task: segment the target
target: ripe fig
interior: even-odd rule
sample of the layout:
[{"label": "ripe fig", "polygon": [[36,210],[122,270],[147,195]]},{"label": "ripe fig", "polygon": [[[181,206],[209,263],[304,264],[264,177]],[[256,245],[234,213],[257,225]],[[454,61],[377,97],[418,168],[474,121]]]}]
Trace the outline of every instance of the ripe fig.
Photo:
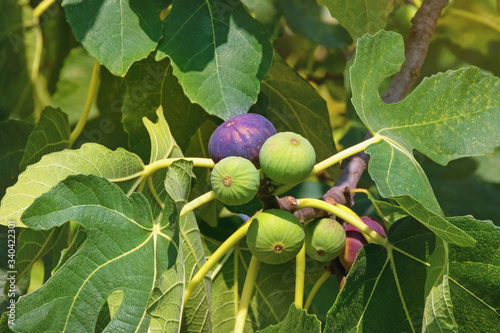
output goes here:
[{"label": "ripe fig", "polygon": [[249,202],[256,194],[259,188],[260,182],[259,173],[253,164],[248,160],[241,157],[232,156],[223,159],[216,164],[212,171],[210,180],[212,188],[218,200],[227,205],[240,205]]},{"label": "ripe fig", "polygon": [[313,259],[324,262],[330,261],[340,255],[344,248],[346,240],[346,235],[344,229],[340,223],[330,218],[322,218],[310,222],[304,227],[305,237],[305,249],[307,254]]},{"label": "ripe fig", "polygon": [[296,256],[302,247],[304,240],[304,231],[298,219],[290,212],[277,209],[271,209],[260,213],[251,223],[246,238],[247,244],[253,255],[262,262],[270,264],[279,264],[290,260]]},{"label": "ripe fig", "polygon": [[259,158],[261,167],[265,175],[273,181],[282,184],[289,184],[302,181],[308,176],[314,167],[316,156],[314,149],[308,140],[300,135],[292,132],[282,132],[274,135],[267,140],[262,147]]},{"label": "ripe fig", "polygon": [[[350,271],[351,268],[359,251],[362,247],[368,243],[362,234],[360,230],[351,225],[347,223],[344,223],[344,229],[346,233],[346,242],[344,250],[339,257],[340,261],[346,270],[346,271]],[[385,231],[382,225],[377,221],[367,216],[360,217],[365,224],[384,237],[386,237]]]},{"label": "ripe fig", "polygon": [[239,156],[248,159],[258,168],[260,168],[259,161],[259,153],[262,146],[269,137],[276,134],[276,130],[272,124],[264,117],[260,115],[247,113],[233,117],[222,124],[214,131],[210,138],[208,147],[210,156],[216,164],[222,159],[229,156]]}]

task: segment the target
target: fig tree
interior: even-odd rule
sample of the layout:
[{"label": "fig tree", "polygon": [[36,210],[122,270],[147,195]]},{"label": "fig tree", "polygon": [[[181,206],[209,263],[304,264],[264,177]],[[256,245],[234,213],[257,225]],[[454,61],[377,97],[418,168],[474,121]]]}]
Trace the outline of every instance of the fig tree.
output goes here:
[{"label": "fig tree", "polygon": [[326,262],[336,258],[343,251],[346,239],[346,234],[341,224],[330,218],[321,218],[308,223],[304,228],[305,234],[305,249],[307,254],[312,258],[319,261]]},{"label": "fig tree", "polygon": [[259,188],[260,182],[259,173],[253,164],[248,160],[241,157],[232,156],[223,159],[216,164],[212,171],[210,180],[212,188],[218,200],[227,205],[240,205],[249,202],[256,194]]},{"label": "fig tree", "polygon": [[279,264],[290,260],[296,256],[302,247],[304,240],[304,231],[299,221],[294,215],[289,212],[277,209],[270,209],[259,214],[250,224],[246,238],[247,244],[252,254],[261,261],[270,264]]},{"label": "fig tree", "polygon": [[222,124],[214,131],[210,138],[208,147],[210,156],[216,164],[222,159],[229,156],[239,156],[248,159],[258,168],[260,168],[259,161],[259,153],[262,146],[269,137],[276,134],[276,130],[272,124],[264,117],[260,115],[247,113],[233,117]]},{"label": "fig tree", "polygon": [[314,149],[308,140],[297,133],[289,132],[282,132],[274,135],[265,142],[261,149],[259,159],[262,170],[266,176],[276,183],[283,184],[289,184],[299,182],[303,180],[309,175],[313,168],[315,163],[316,157]]},{"label": "fig tree", "polygon": [[[350,271],[358,253],[361,248],[368,243],[364,237],[360,230],[351,225],[347,223],[344,223],[344,229],[346,233],[346,243],[343,251],[339,257],[341,263],[346,270],[346,271]],[[377,221],[367,216],[362,216],[361,220],[372,229],[384,237],[386,237],[385,231],[382,225]]]}]

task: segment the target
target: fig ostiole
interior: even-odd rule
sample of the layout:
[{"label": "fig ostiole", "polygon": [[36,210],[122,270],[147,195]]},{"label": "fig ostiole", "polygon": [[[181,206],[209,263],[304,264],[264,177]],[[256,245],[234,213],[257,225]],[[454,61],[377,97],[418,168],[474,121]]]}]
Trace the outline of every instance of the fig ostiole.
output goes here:
[{"label": "fig ostiole", "polygon": [[241,157],[232,156],[223,159],[216,164],[213,169],[210,178],[212,189],[217,199],[223,203],[229,205],[240,205],[251,201],[256,194],[259,188],[260,182],[259,172],[249,160]]},{"label": "fig ostiole", "polygon": [[[346,270],[346,271],[350,271],[359,251],[362,247],[368,243],[367,241],[359,229],[347,223],[344,223],[344,229],[346,233],[346,243],[344,249],[344,251],[340,254],[339,258],[342,265]],[[367,216],[362,216],[361,219],[364,223],[376,232],[382,236],[386,237],[385,231],[382,225],[377,221]]]},{"label": "fig ostiole", "polygon": [[315,165],[316,157],[314,149],[308,140],[297,133],[289,132],[280,132],[270,137],[263,145],[260,152],[259,159],[262,170],[267,177],[278,184],[290,184],[302,181],[309,175]]},{"label": "fig ostiole", "polygon": [[212,134],[210,138],[208,147],[209,153],[214,162],[217,163],[224,158],[231,156],[239,156],[248,159],[258,168],[260,168],[259,161],[259,153],[262,146],[267,139],[277,132],[271,122],[261,115],[248,113],[233,117],[221,124]]},{"label": "fig ostiole", "polygon": [[265,263],[272,264],[278,264],[286,262],[294,258],[303,246],[305,235],[301,223],[294,215],[287,211],[276,209],[272,209],[261,212],[252,222],[249,227],[246,239],[247,244],[251,252],[256,258]]},{"label": "fig ostiole", "polygon": [[305,249],[308,256],[316,260],[323,262],[330,261],[339,256],[342,252],[344,248],[346,240],[346,235],[344,229],[340,223],[330,218],[324,218],[312,221],[307,224],[304,229],[305,233]]}]

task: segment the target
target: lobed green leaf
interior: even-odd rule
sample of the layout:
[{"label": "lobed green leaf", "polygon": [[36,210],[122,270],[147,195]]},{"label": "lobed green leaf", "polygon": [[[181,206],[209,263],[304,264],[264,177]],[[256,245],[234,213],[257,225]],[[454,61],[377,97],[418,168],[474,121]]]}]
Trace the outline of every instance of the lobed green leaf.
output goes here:
[{"label": "lobed green leaf", "polygon": [[332,16],[336,18],[344,28],[345,27],[353,39],[356,40],[366,33],[374,34],[386,26],[388,17],[392,10],[394,5],[393,1],[377,0],[373,1],[355,0],[316,0],[321,5],[325,5],[329,10]]},{"label": "lobed green leaf", "polygon": [[65,10],[67,20],[70,25],[77,40],[81,42],[87,51],[114,75],[123,76],[134,62],[144,58],[155,49],[162,35],[161,28],[161,22],[156,6],[150,1],[114,0],[94,0],[90,1],[64,0],[62,4]]},{"label": "lobed green leaf", "polygon": [[[34,202],[35,198],[47,192],[60,181],[70,175],[81,174],[92,174],[114,180],[132,175],[143,170],[144,165],[138,156],[121,148],[114,151],[97,144],[89,143],[83,145],[80,149],[72,150],[66,150],[45,155],[40,161],[27,167],[25,171],[19,175],[17,183],[8,188],[0,204],[0,224],[7,225],[8,221],[15,221],[17,226],[24,226],[20,215]],[[119,184],[127,190],[131,186],[130,181]]]},{"label": "lobed green leaf", "polygon": [[156,59],[163,59],[166,55],[171,59],[174,73],[189,99],[203,107],[207,112],[225,120],[237,115],[245,113],[256,100],[260,87],[260,82],[269,69],[273,55],[273,51],[264,29],[248,14],[239,1],[219,0],[195,0],[189,1],[173,0],[172,10],[164,21],[164,37],[159,44]]}]

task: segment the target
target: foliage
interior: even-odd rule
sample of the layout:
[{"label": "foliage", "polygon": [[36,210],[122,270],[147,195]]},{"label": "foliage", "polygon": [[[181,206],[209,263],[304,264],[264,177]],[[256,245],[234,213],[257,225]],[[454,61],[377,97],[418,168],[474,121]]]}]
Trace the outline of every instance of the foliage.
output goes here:
[{"label": "foliage", "polygon": [[[305,0],[149,0],[41,1],[1,0],[0,5],[0,240],[1,331],[19,332],[246,332],[436,332],[492,332],[500,326],[500,217],[496,205],[500,197],[500,112],[499,13],[498,2],[454,0],[442,13],[414,89],[400,103],[384,104],[381,96],[405,60],[405,44],[412,18],[422,1],[387,1]],[[226,119],[249,112],[265,116],[279,132],[296,132],[312,143],[317,162],[304,182],[282,185],[272,182],[261,169],[259,193],[249,202],[235,207],[218,202],[209,182],[214,163],[208,153],[209,137]],[[264,209],[275,208],[280,203],[282,209],[301,212],[312,207],[357,227],[369,243],[362,248],[348,274],[337,259],[324,264],[307,257],[303,247],[293,260],[274,265],[258,261],[249,250],[245,237],[252,220]],[[362,151],[371,154],[366,176],[360,179],[353,207],[316,199],[341,180],[339,162]],[[385,239],[361,222],[361,215],[377,216],[388,231]],[[295,167],[302,156],[287,156]]]}]

